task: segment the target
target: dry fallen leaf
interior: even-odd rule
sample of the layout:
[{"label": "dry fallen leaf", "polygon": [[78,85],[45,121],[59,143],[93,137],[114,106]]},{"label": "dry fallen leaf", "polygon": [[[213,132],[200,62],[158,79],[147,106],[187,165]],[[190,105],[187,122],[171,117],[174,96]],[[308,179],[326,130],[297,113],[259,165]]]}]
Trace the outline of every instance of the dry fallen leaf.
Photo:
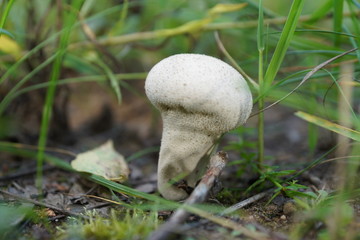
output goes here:
[{"label": "dry fallen leaf", "polygon": [[77,155],[77,157],[71,163],[71,165],[75,170],[101,176],[109,180],[120,182],[123,182],[127,180],[130,172],[127,164],[123,156],[114,149],[112,140],[110,140],[98,147],[89,151]]}]

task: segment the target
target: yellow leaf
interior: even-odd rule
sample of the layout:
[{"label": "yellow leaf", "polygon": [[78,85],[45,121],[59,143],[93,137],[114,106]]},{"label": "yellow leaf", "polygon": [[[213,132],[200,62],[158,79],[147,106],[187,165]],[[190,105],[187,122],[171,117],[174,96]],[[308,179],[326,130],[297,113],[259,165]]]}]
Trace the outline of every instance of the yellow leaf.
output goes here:
[{"label": "yellow leaf", "polygon": [[178,27],[170,29],[162,29],[157,31],[157,35],[160,37],[171,36],[179,34],[190,33],[194,33],[201,31],[204,26],[212,21],[212,18],[203,18],[205,19],[195,20],[191,21],[184,24]]},{"label": "yellow leaf", "polygon": [[71,165],[75,170],[101,176],[109,180],[119,182],[123,182],[127,180],[129,175],[130,171],[126,162],[124,158],[121,154],[117,153],[113,146],[113,142],[110,140],[98,147],[89,151],[77,155],[77,156],[71,163]]},{"label": "yellow leaf", "polygon": [[15,59],[19,59],[20,58],[22,54],[21,53],[22,51],[20,46],[14,40],[4,34],[0,36],[0,51],[5,53],[8,54],[12,55]]},{"label": "yellow leaf", "polygon": [[360,141],[360,132],[340,125],[318,117],[310,114],[308,114],[300,111],[295,113],[295,115],[305,120],[318,126],[322,127],[339,134],[357,141]]},{"label": "yellow leaf", "polygon": [[208,11],[208,16],[202,19],[201,19],[190,21],[178,27],[173,28],[169,29],[163,29],[156,31],[156,34],[160,37],[164,37],[187,33],[197,33],[201,31],[205,25],[206,25],[212,22],[219,14],[229,12],[235,11],[241,9],[247,5],[247,3],[243,3],[239,4],[218,4],[216,5]]},{"label": "yellow leaf", "polygon": [[248,4],[246,3],[241,3],[239,4],[218,4],[216,5],[208,11],[208,14],[211,15],[219,14],[223,13],[236,11],[241,9],[245,7]]}]

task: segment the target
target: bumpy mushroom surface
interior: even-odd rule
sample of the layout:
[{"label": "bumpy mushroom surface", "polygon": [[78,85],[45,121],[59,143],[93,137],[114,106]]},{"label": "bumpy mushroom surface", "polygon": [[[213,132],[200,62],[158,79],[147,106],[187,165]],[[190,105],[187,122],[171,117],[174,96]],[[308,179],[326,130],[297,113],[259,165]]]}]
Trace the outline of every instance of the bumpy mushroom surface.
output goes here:
[{"label": "bumpy mushroom surface", "polygon": [[250,114],[252,107],[252,95],[246,82],[236,70],[226,63],[213,57],[197,54],[177,54],[164,59],[155,65],[148,74],[145,84],[146,93],[150,101],[161,113],[163,121],[163,129],[158,168],[158,187],[160,192],[165,198],[173,200],[180,200],[185,198],[189,195],[183,190],[171,184],[175,181],[185,180],[188,186],[193,187],[206,169],[209,157],[218,138],[224,133],[245,123]]}]

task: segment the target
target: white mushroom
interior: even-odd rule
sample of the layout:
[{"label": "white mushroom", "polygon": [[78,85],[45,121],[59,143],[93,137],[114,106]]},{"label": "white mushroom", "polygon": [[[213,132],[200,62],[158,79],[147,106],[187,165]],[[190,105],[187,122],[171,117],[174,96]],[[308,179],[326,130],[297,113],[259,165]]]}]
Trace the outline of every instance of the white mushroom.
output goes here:
[{"label": "white mushroom", "polygon": [[177,54],[164,59],[155,65],[148,74],[145,84],[146,93],[149,99],[156,108],[160,110],[163,121],[163,132],[158,167],[158,187],[160,192],[165,198],[173,200],[181,200],[189,195],[183,190],[171,184],[181,179],[185,180],[188,186],[193,187],[204,172],[208,163],[209,156],[214,150],[215,143],[222,134],[245,123],[250,114],[252,107],[252,97],[248,86],[244,79],[236,70],[226,63],[213,57],[197,54]]}]

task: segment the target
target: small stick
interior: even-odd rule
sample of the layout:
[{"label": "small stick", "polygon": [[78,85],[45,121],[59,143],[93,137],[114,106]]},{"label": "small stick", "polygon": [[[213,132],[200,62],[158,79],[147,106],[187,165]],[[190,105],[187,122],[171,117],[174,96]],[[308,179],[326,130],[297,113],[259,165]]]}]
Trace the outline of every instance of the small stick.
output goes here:
[{"label": "small stick", "polygon": [[250,204],[259,200],[263,198],[270,193],[274,191],[275,188],[273,188],[257,194],[251,197],[233,205],[224,210],[221,214],[221,215],[225,215],[233,212]]},{"label": "small stick", "polygon": [[[225,166],[228,159],[227,153],[221,151],[217,153],[210,159],[209,168],[204,176],[191,194],[185,202],[184,205],[191,205],[202,202],[206,200],[212,187],[213,187],[216,180],[219,176],[222,170]],[[173,235],[175,231],[180,224],[185,221],[190,214],[184,208],[180,208],[172,215],[168,221],[164,224],[156,231],[151,234],[148,240],[162,240],[171,239],[171,235]]]}]

